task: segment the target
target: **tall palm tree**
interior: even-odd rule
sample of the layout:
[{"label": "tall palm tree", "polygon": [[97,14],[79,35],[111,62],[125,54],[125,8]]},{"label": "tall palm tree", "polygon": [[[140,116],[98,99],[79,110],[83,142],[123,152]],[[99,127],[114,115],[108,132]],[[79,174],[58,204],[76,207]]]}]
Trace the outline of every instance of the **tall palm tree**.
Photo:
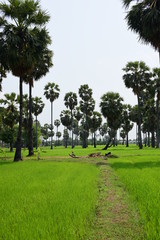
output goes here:
[{"label": "tall palm tree", "polygon": [[143,0],[123,0],[124,5],[128,11],[126,17],[127,22],[130,29],[137,33],[142,41],[147,44],[151,44],[160,54],[160,30],[159,26],[160,22],[160,14],[159,12],[160,8],[160,4],[159,0],[147,0],[149,1]]},{"label": "tall palm tree", "polygon": [[103,150],[107,150],[107,149],[109,145],[115,138],[117,131],[121,124],[122,118],[122,114],[123,104],[122,106],[123,98],[118,94],[120,93],[108,92],[101,97],[100,108],[101,108],[101,112],[103,115],[107,120],[108,127],[110,128],[109,132],[109,136],[110,136],[106,145],[103,149]]},{"label": "tall palm tree", "polygon": [[45,86],[44,91],[45,89],[44,94],[47,100],[48,99],[49,99],[51,103],[51,149],[53,149],[52,143],[53,135],[52,136],[53,130],[53,103],[59,96],[59,94],[60,90],[58,85],[54,83],[50,83],[50,82]]},{"label": "tall palm tree", "polygon": [[[28,156],[32,156],[34,154],[33,149],[33,130],[32,111],[32,88],[34,85],[34,80],[36,81],[46,75],[46,74],[49,70],[49,68],[53,66],[52,61],[52,51],[51,51],[47,48],[47,44],[50,44],[50,38],[48,35],[48,34],[44,28],[42,31],[37,33],[37,36],[38,34],[41,42],[42,40],[44,49],[42,49],[42,52],[39,61],[36,62],[33,69],[32,68],[32,72],[27,75],[26,74],[25,81],[27,83],[29,83],[29,124],[28,128],[29,142],[29,152]],[[41,40],[41,35],[43,35],[42,39]]]},{"label": "tall palm tree", "polygon": [[81,85],[79,89],[79,95],[81,99],[80,104],[80,109],[83,114],[82,124],[83,126],[83,131],[82,138],[83,140],[82,147],[85,148],[87,147],[87,133],[89,130],[88,120],[89,116],[91,116],[95,106],[95,102],[92,96],[92,90],[93,89],[89,88],[88,84],[83,84],[85,85]]},{"label": "tall palm tree", "polygon": [[54,125],[57,127],[56,136],[56,141],[57,143],[57,138],[58,128],[60,125],[61,124],[59,119],[57,119],[54,121]]},{"label": "tall palm tree", "polygon": [[[129,145],[128,139],[128,135],[129,131],[133,128],[133,123],[131,123],[131,112],[132,108],[129,104],[125,104],[123,105],[122,116],[122,124],[121,128],[122,126],[121,136],[123,139],[123,141],[126,136],[126,147],[130,146]],[[124,133],[125,133],[125,137],[123,138]]]},{"label": "tall palm tree", "polygon": [[131,88],[134,94],[137,95],[138,107],[138,118],[139,120],[138,125],[139,147],[141,150],[143,146],[142,145],[141,126],[141,104],[143,96],[143,91],[146,87],[147,85],[150,81],[151,75],[149,67],[143,62],[141,60],[140,62],[136,61],[137,62],[128,62],[125,68],[123,68],[123,70],[125,73],[123,76],[123,78],[125,85],[127,88]]},{"label": "tall palm tree", "polygon": [[96,132],[97,130],[100,126],[102,122],[102,117],[100,113],[95,111],[94,111],[92,116],[91,116],[89,120],[90,126],[90,127],[93,131],[94,137],[94,148],[96,148]]},{"label": "tall palm tree", "polygon": [[[39,98],[40,97],[36,97],[32,99],[33,102],[32,111],[36,118],[36,150],[37,148],[37,117],[41,112],[42,114],[43,109],[45,105],[43,102],[41,97]],[[30,150],[31,152],[31,149]]]},{"label": "tall palm tree", "polygon": [[156,142],[156,147],[159,148],[159,110],[160,94],[160,68],[154,68],[153,71],[153,82],[154,92],[156,96],[156,107],[157,123],[156,138],[157,141]]},{"label": "tall palm tree", "polygon": [[44,27],[49,20],[49,16],[46,12],[41,10],[40,6],[39,1],[29,0],[10,0],[8,4],[6,3],[0,3],[0,11],[1,15],[4,20],[3,24],[1,26],[1,38],[3,38],[6,49],[6,54],[7,58],[6,61],[9,68],[15,76],[19,77],[20,104],[19,109],[19,126],[17,139],[16,150],[14,161],[18,161],[21,160],[21,146],[22,124],[22,113],[23,93],[22,84],[24,79],[27,74],[31,72],[35,64],[39,59],[41,55],[41,51],[42,43],[37,36],[37,32],[40,28]]},{"label": "tall palm tree", "polygon": [[72,139],[72,148],[74,148],[73,140],[73,111],[77,105],[77,97],[76,93],[70,92],[66,93],[66,94],[64,98],[64,103],[66,107],[70,109],[71,115],[71,121],[72,123],[71,123]]}]

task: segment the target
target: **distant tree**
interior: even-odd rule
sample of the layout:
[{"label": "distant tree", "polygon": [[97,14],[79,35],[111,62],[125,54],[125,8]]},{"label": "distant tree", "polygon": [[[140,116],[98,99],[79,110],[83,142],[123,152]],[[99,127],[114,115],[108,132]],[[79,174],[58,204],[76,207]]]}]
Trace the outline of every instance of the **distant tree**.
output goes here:
[{"label": "distant tree", "polygon": [[15,126],[18,122],[18,112],[16,104],[16,94],[12,92],[11,94],[4,94],[5,99],[1,99],[0,102],[0,103],[5,105],[3,106],[7,106],[6,107],[3,112],[2,120],[3,124],[2,135],[2,140],[6,142],[6,143],[10,143],[10,151],[13,152],[13,143],[15,142],[15,138],[17,134],[16,134],[17,132]]},{"label": "distant tree", "polygon": [[58,147],[59,145],[59,138],[61,138],[61,134],[62,136],[61,132],[57,132],[56,135],[56,136],[58,139]]},{"label": "distant tree", "polygon": [[123,70],[125,73],[123,76],[123,78],[125,85],[127,88],[131,88],[134,94],[137,95],[138,107],[138,132],[139,148],[142,149],[143,145],[142,145],[141,126],[141,104],[143,95],[143,91],[146,87],[150,80],[151,75],[149,67],[143,62],[141,60],[140,62],[136,61],[137,62],[128,62],[125,68],[123,68]]},{"label": "distant tree", "polygon": [[122,114],[123,104],[122,105],[123,99],[124,98],[120,97],[119,93],[109,92],[108,92],[102,96],[100,104],[101,112],[103,115],[107,120],[108,127],[110,128],[109,133],[110,138],[109,139],[104,149],[105,150],[107,149],[112,141],[115,140],[116,133],[121,124],[122,118]]},{"label": "distant tree", "polygon": [[159,114],[159,110],[160,94],[160,68],[154,68],[153,71],[153,85],[154,89],[153,96],[153,98],[155,94],[156,96],[156,127],[157,125],[156,130],[156,147],[159,148],[159,136],[160,138],[159,134],[160,136],[159,125],[160,119]]},{"label": "distant tree", "polygon": [[95,102],[93,98],[92,97],[92,90],[93,89],[89,88],[88,84],[84,84],[86,85],[81,85],[79,89],[79,95],[81,99],[80,104],[80,109],[83,114],[82,122],[83,130],[83,135],[81,131],[82,141],[82,147],[85,148],[87,147],[87,141],[89,128],[88,121],[89,118],[92,114],[95,106]]},{"label": "distant tree", "polygon": [[57,144],[57,139],[58,135],[57,137],[58,130],[58,126],[59,127],[61,123],[59,119],[57,119],[54,121],[54,125],[57,127],[56,134],[56,142]]},{"label": "distant tree", "polygon": [[100,126],[102,122],[102,117],[100,113],[95,111],[94,111],[92,116],[91,116],[89,121],[90,125],[90,127],[93,131],[94,137],[94,148],[96,148],[96,132]]},{"label": "distant tree", "polygon": [[41,138],[40,140],[41,134],[41,127],[39,122],[37,121],[36,123],[34,120],[33,125],[33,146],[35,147],[40,146],[41,142]]},{"label": "distant tree", "polygon": [[[45,105],[43,102],[41,96],[40,98],[38,97],[34,97],[36,98],[32,98],[32,111],[33,113],[36,118],[36,138],[37,140],[37,116],[42,113],[43,110]],[[32,144],[31,143],[29,150],[29,152],[33,151],[32,146],[31,148]],[[36,140],[37,143],[35,146],[36,146],[36,150],[37,149],[38,143]],[[29,156],[33,154],[29,153]]]},{"label": "distant tree", "polygon": [[131,111],[132,109],[130,105],[129,104],[125,104],[123,105],[122,116],[122,124],[121,126],[123,130],[121,132],[121,138],[123,134],[123,132],[125,132],[126,138],[126,147],[130,146],[129,145],[128,138],[128,133],[132,130],[133,126],[133,123],[131,123]]},{"label": "distant tree", "polygon": [[77,97],[76,93],[70,92],[66,93],[66,94],[64,98],[64,103],[66,107],[70,109],[71,115],[71,123],[72,139],[72,148],[74,148],[73,139],[73,112],[75,108],[77,105]]},{"label": "distant tree", "polygon": [[108,125],[109,124],[105,123],[99,127],[99,131],[101,136],[103,137],[106,136],[106,135],[108,131]]},{"label": "distant tree", "polygon": [[124,145],[124,142],[126,137],[126,133],[124,129],[122,127],[122,130],[120,132],[120,136],[123,140],[122,145]]},{"label": "distant tree", "polygon": [[53,137],[52,138],[53,133],[52,135],[53,127],[53,103],[59,96],[59,94],[60,90],[58,85],[54,83],[49,83],[45,86],[44,91],[45,89],[44,93],[45,97],[50,100],[51,104],[51,149],[53,149],[52,143],[52,139]]},{"label": "distant tree", "polygon": [[62,125],[66,127],[68,130],[70,127],[72,122],[71,117],[70,111],[68,110],[63,110],[62,112],[61,110],[60,117]]},{"label": "distant tree", "polygon": [[49,137],[49,131],[48,133],[49,125],[48,124],[44,124],[44,126],[41,126],[41,133],[43,137],[46,141],[46,146],[47,144],[47,140]]},{"label": "distant tree", "polygon": [[68,143],[69,135],[68,130],[69,129],[64,129],[63,135],[64,145],[66,149],[68,145]]}]

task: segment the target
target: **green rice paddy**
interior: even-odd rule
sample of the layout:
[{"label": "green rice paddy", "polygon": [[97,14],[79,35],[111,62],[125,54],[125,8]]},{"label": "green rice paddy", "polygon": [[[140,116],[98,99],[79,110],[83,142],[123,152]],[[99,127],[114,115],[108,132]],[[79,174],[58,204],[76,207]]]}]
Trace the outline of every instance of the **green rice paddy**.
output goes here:
[{"label": "green rice paddy", "polygon": [[[55,147],[52,152],[49,148],[40,148],[40,161],[37,157],[37,152],[32,159],[26,157],[28,151],[23,151],[24,162],[12,163],[14,153],[10,153],[6,150],[0,160],[0,239],[9,240],[26,239],[30,240],[32,239],[59,240],[64,239],[68,240],[91,239],[95,240],[99,239],[97,233],[100,231],[105,233],[100,239],[133,239],[160,240],[160,234],[160,150],[147,148],[140,150],[135,145],[128,148],[121,146],[109,149],[113,155],[117,155],[119,158],[111,158],[107,160],[82,158],[75,159],[69,158],[72,148]],[[133,222],[134,228],[129,230],[133,233],[127,236],[127,225],[124,226],[119,224],[123,229],[109,228],[102,229],[102,225],[98,225],[98,218],[97,207],[103,214],[104,221],[109,222],[111,227],[114,224],[109,220],[112,213],[108,209],[108,205],[109,194],[113,193],[125,201],[127,208],[136,211],[139,221],[137,226],[136,218]],[[87,156],[89,153],[98,152],[104,153],[99,146],[95,150],[91,146],[85,150],[80,147],[74,148],[74,153],[78,156]],[[108,185],[103,188],[102,176],[104,176],[105,171],[109,171],[108,180],[112,182],[114,175],[116,184]],[[102,196],[105,189],[108,196]],[[141,234],[137,233],[141,230]],[[121,233],[119,232],[123,232],[123,238]],[[129,215],[128,209],[126,212]]]}]

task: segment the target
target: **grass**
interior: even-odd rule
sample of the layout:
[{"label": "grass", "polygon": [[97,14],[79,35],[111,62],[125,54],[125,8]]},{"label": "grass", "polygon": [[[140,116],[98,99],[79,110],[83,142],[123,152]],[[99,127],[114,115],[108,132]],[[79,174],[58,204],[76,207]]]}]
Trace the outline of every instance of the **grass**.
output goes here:
[{"label": "grass", "polygon": [[[160,208],[159,204],[160,194],[160,149],[145,148],[140,151],[136,146],[132,145],[128,148],[121,146],[107,149],[119,157],[106,160],[98,159],[73,159],[67,156],[72,152],[72,148],[55,147],[52,152],[49,148],[40,148],[40,161],[37,161],[37,151],[32,159],[27,158],[27,150],[23,150],[23,157],[25,161],[18,163],[12,163],[14,154],[5,149],[0,164],[0,215],[3,216],[0,220],[0,239],[52,239],[56,240],[67,239],[81,239],[104,240],[108,239],[113,240],[130,240],[135,239],[156,240],[160,240]],[[87,156],[89,153],[98,152],[104,153],[101,146],[97,146],[97,150],[90,146],[87,150],[80,147],[73,148],[74,153],[78,156]]]},{"label": "grass", "polygon": [[114,152],[119,153],[120,158],[116,159],[111,159],[110,162],[111,166],[114,170],[119,179],[123,184],[123,188],[128,192],[130,197],[130,201],[135,202],[140,214],[143,224],[145,232],[144,239],[153,240],[160,240],[160,207],[159,203],[160,195],[160,149],[151,149],[147,148],[142,150],[137,150],[134,146],[130,149],[123,149],[119,148]]},{"label": "grass", "polygon": [[99,172],[99,169],[94,165],[75,163],[67,163],[63,162],[59,163],[51,162],[35,162],[31,161],[13,164],[9,163],[0,165],[0,217],[0,239],[10,240],[23,239],[52,239],[56,240],[65,239],[87,239],[87,236],[95,215],[95,208],[97,197],[97,180]]}]

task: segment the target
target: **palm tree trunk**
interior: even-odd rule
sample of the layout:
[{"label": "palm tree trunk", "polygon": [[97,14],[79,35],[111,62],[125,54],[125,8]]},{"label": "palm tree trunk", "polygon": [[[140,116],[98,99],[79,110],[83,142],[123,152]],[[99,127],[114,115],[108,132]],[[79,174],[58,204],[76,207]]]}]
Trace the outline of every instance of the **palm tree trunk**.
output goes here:
[{"label": "palm tree trunk", "polygon": [[143,147],[142,143],[141,128],[141,115],[140,106],[140,102],[139,95],[137,95],[138,103],[138,135],[139,145],[139,149],[142,149]]},{"label": "palm tree trunk", "polygon": [[10,152],[13,152],[13,142],[10,142]]},{"label": "palm tree trunk", "polygon": [[52,143],[53,137],[53,102],[51,102],[51,149],[53,149]]},{"label": "palm tree trunk", "polygon": [[71,110],[71,124],[72,138],[72,150],[74,148],[73,141],[73,119],[72,108]]},{"label": "palm tree trunk", "polygon": [[30,156],[34,155],[33,148],[33,128],[32,113],[32,85],[30,81],[29,84],[29,123],[28,138],[28,144],[29,144],[28,146],[29,152],[28,156]]},{"label": "palm tree trunk", "polygon": [[151,133],[151,142],[152,148],[155,148],[155,134],[154,129]]},{"label": "palm tree trunk", "polygon": [[[157,95],[157,101],[156,101],[156,112],[157,112],[157,131],[156,131],[156,140],[157,140],[157,143],[156,143],[156,148],[159,148],[159,100]],[[158,94],[157,94],[158,95]]]},{"label": "palm tree trunk", "polygon": [[96,148],[96,140],[95,133],[95,129],[94,131],[94,148]]},{"label": "palm tree trunk", "polygon": [[148,147],[150,147],[150,132],[148,130]]},{"label": "palm tree trunk", "polygon": [[128,133],[127,131],[126,138],[126,147],[129,147],[128,138]]},{"label": "palm tree trunk", "polygon": [[16,150],[14,158],[14,162],[20,161],[22,160],[21,155],[21,146],[22,142],[21,144],[22,132],[22,120],[23,108],[22,103],[23,105],[23,86],[22,88],[23,82],[22,77],[20,77],[19,89],[20,93],[20,98],[19,113],[19,125],[17,138],[16,145]]},{"label": "palm tree trunk", "polygon": [[36,150],[38,148],[38,144],[37,131],[37,114],[36,116]]}]

